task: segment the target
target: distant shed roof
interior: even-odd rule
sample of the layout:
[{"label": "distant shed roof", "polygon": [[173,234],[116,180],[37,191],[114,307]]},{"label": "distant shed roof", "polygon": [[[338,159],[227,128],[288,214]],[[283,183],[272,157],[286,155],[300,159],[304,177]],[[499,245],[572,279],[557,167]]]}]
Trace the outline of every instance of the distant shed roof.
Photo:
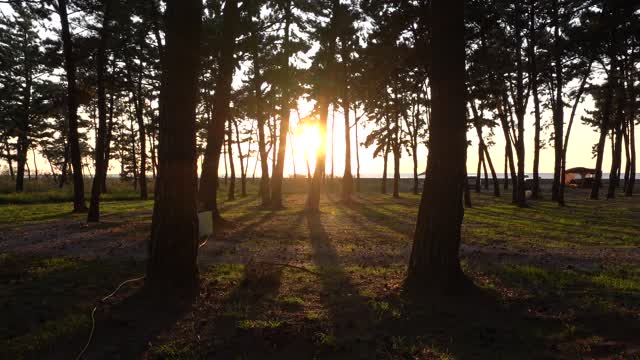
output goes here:
[{"label": "distant shed roof", "polygon": [[591,168],[579,167],[575,167],[573,168],[567,169],[566,168],[565,173],[570,173],[589,174],[595,174],[596,172],[596,170]]}]

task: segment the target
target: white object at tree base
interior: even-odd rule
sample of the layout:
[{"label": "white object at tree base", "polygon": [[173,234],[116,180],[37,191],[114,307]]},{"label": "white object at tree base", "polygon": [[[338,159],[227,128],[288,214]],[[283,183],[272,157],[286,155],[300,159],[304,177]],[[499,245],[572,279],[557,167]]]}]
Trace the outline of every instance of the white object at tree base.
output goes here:
[{"label": "white object at tree base", "polygon": [[212,211],[198,212],[198,228],[199,238],[203,238],[212,235],[213,231]]}]

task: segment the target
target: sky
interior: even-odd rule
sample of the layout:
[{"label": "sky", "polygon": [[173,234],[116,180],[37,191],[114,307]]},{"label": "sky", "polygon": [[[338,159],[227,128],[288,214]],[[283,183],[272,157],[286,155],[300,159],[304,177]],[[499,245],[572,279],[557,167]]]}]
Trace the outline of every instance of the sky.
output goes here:
[{"label": "sky", "polygon": [[[289,139],[284,171],[286,176],[292,175],[294,171],[298,174],[306,174],[306,155],[310,153],[309,160],[312,172],[315,162],[314,149],[308,149],[310,143],[312,148],[319,143],[318,134],[311,129],[304,131],[298,127],[298,113],[303,117],[309,114],[313,106],[312,102],[300,98],[298,108],[291,111],[291,128],[293,136]],[[574,123],[567,153],[567,168],[576,166],[595,167],[595,161],[592,155],[592,148],[598,139],[597,129],[583,124],[580,120],[581,116],[586,115],[585,110],[593,109],[593,103],[589,97],[579,105]],[[344,119],[340,110],[333,112],[330,108],[327,131],[326,168],[327,174],[331,174],[332,157],[335,176],[342,176],[345,162]],[[373,158],[374,147],[366,148],[360,146],[358,150],[360,158],[360,172],[362,177],[382,177],[383,158]],[[532,101],[528,104],[525,128],[526,172],[531,173],[533,169],[533,144],[534,134],[533,130]],[[504,152],[505,142],[500,128],[495,128],[495,133],[491,140],[495,143],[489,150],[498,176],[504,172]],[[472,145],[468,148],[467,167],[469,175],[475,174],[478,158],[477,148],[478,142],[476,131],[472,129],[466,134]],[[540,152],[540,173],[553,173],[554,152],[552,147],[548,146]],[[411,177],[413,170],[412,158],[407,152],[403,151],[400,167],[401,177]],[[427,159],[427,150],[423,144],[418,148],[418,173],[425,171]],[[359,130],[359,142],[362,143],[373,127],[365,118],[361,118]],[[356,150],[355,129],[351,128],[352,148],[352,174],[356,175]],[[603,170],[606,174],[610,167],[611,156],[609,138],[605,148]],[[256,157],[249,158],[248,176],[251,177],[255,171],[256,176],[260,176],[260,167],[256,165]],[[35,161],[40,172],[47,172],[49,167],[45,160],[38,154]],[[117,174],[120,166],[118,162],[111,160],[109,174]],[[542,124],[550,122],[551,112],[547,110],[543,114]],[[6,13],[12,12],[6,4],[0,4],[0,10]],[[550,130],[544,130],[541,139],[549,141]],[[388,173],[393,175],[393,162],[390,157]],[[242,74],[238,74],[234,79],[234,85],[241,81]],[[565,124],[568,120],[570,108],[565,109]],[[0,163],[0,172],[6,171],[6,163]],[[239,159],[235,159],[236,172],[239,173]],[[222,160],[219,173],[224,175],[224,164]],[[242,148],[245,154],[249,147],[245,143]],[[257,149],[255,141],[251,146],[253,151]],[[34,160],[31,156],[29,162],[32,168]],[[489,130],[484,128],[485,140]],[[93,134],[88,135],[93,143]],[[293,145],[294,157],[291,151],[291,145]],[[79,116],[88,117],[86,113]],[[640,129],[636,126],[637,134]],[[271,160],[269,163],[271,173]]]}]

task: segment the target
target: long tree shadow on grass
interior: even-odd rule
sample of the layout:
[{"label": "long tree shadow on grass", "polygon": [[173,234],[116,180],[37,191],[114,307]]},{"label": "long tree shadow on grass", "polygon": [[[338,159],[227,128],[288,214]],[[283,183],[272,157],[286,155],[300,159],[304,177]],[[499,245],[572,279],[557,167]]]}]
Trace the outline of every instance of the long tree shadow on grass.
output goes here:
[{"label": "long tree shadow on grass", "polygon": [[399,213],[392,211],[383,211],[379,209],[379,206],[372,202],[363,201],[359,199],[346,203],[340,203],[340,205],[345,207],[350,212],[359,214],[366,219],[366,221],[402,234],[408,234],[412,232],[415,226],[415,215],[407,213]]},{"label": "long tree shadow on grass", "polygon": [[367,303],[367,299],[360,294],[360,290],[352,282],[351,278],[342,265],[337,252],[331,241],[330,237],[322,225],[321,214],[317,212],[312,212],[307,214],[306,218],[312,250],[312,258],[320,273],[321,291],[320,297],[328,313],[328,322],[325,335],[336,340],[329,353],[318,353],[320,357],[341,358],[369,358],[375,355],[375,348],[370,347],[364,340],[371,339],[371,328],[369,307]]}]

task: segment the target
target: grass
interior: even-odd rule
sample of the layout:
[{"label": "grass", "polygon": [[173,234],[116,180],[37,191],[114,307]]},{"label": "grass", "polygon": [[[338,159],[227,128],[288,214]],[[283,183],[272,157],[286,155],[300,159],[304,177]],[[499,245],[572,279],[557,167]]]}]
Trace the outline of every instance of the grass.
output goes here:
[{"label": "grass", "polygon": [[13,359],[32,358],[34,353],[46,352],[80,331],[87,332],[90,325],[90,310],[100,296],[104,296],[106,289],[114,288],[121,279],[142,272],[141,264],[129,261],[95,260],[85,260],[70,258],[45,258],[32,256],[1,254],[0,259],[0,307],[3,319],[0,323],[0,357]]},{"label": "grass", "polygon": [[[463,297],[415,299],[401,291],[420,196],[403,193],[399,200],[370,191],[357,195],[352,203],[339,202],[337,192],[327,192],[319,216],[303,213],[305,182],[297,180],[287,187],[284,211],[260,209],[254,183],[249,184],[250,196],[221,203],[222,213],[233,225],[216,229],[216,237],[200,251],[201,292],[188,309],[175,314],[150,308],[148,299],[136,304],[139,284],[121,293],[98,317],[99,334],[91,346],[89,358],[109,357],[110,352],[126,358],[177,359],[223,358],[382,358],[389,359],[572,358],[632,358],[640,356],[640,322],[640,259],[637,250],[640,240],[640,202],[633,197],[591,202],[581,190],[569,190],[566,208],[547,201],[531,201],[527,209],[512,206],[508,194],[499,199],[485,193],[472,195],[474,208],[464,210],[462,267],[478,288]],[[89,331],[89,311],[96,299],[112,290],[119,282],[143,272],[143,262],[108,256],[86,258],[14,253],[0,254],[0,358],[67,358],[76,354]],[[81,222],[84,215],[72,215],[69,202],[0,205],[0,226],[7,232],[29,229],[30,225],[66,219]],[[104,201],[104,214],[130,214],[148,219],[153,201]],[[376,192],[379,184],[366,185]],[[131,218],[123,215],[119,221],[126,222]]]}]

